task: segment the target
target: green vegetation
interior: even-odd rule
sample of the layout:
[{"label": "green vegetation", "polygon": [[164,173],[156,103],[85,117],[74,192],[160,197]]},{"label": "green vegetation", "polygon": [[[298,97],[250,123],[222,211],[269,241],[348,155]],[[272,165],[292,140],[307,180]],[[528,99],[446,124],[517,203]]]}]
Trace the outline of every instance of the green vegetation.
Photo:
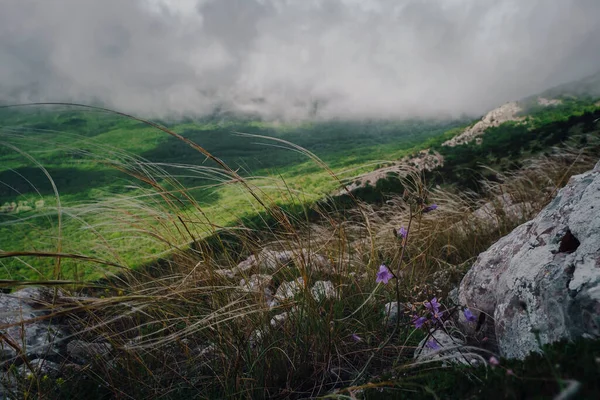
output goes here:
[{"label": "green vegetation", "polygon": [[[2,144],[0,152],[0,205],[7,209],[18,208],[19,213],[0,213],[0,248],[4,251],[35,249],[39,251],[55,251],[60,246],[62,253],[89,254],[128,267],[135,267],[148,262],[174,245],[143,239],[134,241],[114,229],[114,215],[133,206],[139,219],[152,219],[156,216],[142,215],[144,203],[132,204],[137,196],[157,196],[146,192],[156,184],[169,191],[185,188],[186,198],[178,198],[189,205],[189,219],[202,221],[192,225],[193,234],[182,243],[179,237],[176,246],[186,246],[192,239],[213,233],[216,227],[232,225],[240,218],[255,215],[257,205],[239,184],[233,183],[221,167],[178,139],[138,121],[94,111],[62,109],[0,110]],[[293,142],[318,156],[340,177],[353,175],[375,167],[371,163],[397,159],[425,140],[438,135],[461,122],[455,121],[375,121],[349,122],[339,121],[286,124],[251,121],[222,120],[212,117],[196,121],[184,120],[176,122],[162,121],[168,128],[203,147],[251,181],[257,189],[269,195],[269,201],[277,204],[314,202],[340,185],[329,173],[313,163],[306,154],[287,142]],[[14,280],[55,278],[55,260],[28,259],[1,261],[0,277]],[[105,275],[105,269],[81,268],[66,259],[60,264],[61,278],[96,279]],[[60,233],[54,185],[58,191],[62,214]],[[150,175],[153,181],[140,181],[138,177]],[[100,235],[106,242],[98,241]]]},{"label": "green vegetation", "polygon": [[[13,201],[45,202],[34,210],[3,213],[0,222],[4,275],[12,286],[23,285],[22,278],[37,278],[36,284],[58,285],[68,294],[47,305],[46,320],[67,319],[77,340],[110,344],[110,353],[97,355],[81,369],[64,365],[58,377],[33,372],[28,379],[16,372],[27,363],[18,357],[7,368],[16,391],[27,398],[307,398],[327,395],[331,398],[372,398],[403,396],[410,398],[513,398],[558,395],[572,379],[582,383],[581,396],[596,392],[597,343],[589,341],[554,346],[522,363],[502,360],[499,366],[474,369],[415,361],[412,355],[427,332],[415,328],[412,315],[435,295],[446,308],[445,328],[454,329],[447,292],[458,283],[476,255],[543,208],[570,176],[589,169],[596,161],[600,143],[599,113],[585,100],[567,117],[561,106],[532,113],[527,123],[509,123],[489,130],[481,143],[446,149],[440,144],[457,131],[456,123],[428,122],[334,122],[278,126],[261,122],[221,122],[217,120],[165,122],[172,130],[214,152],[188,148],[184,140],[129,120],[111,122],[101,113],[76,118],[72,111],[43,126],[44,113],[30,118],[39,127],[7,128],[1,133],[10,150],[1,152],[3,181],[12,185],[2,193]],[[430,146],[446,156],[445,166],[425,174],[410,169],[406,176],[390,178],[352,197],[316,201],[340,185],[332,176],[349,177]],[[506,192],[525,205],[522,215],[510,216],[499,210],[492,221],[475,217],[472,211]],[[241,281],[266,272],[271,276],[270,293],[282,284],[302,277],[296,293],[273,304],[262,287],[246,290]],[[232,269],[251,256],[264,261],[264,249],[292,253],[291,262],[272,268],[259,261],[235,276]],[[335,294],[317,299],[310,291],[318,281],[331,281]],[[391,322],[382,306],[392,300],[409,305]],[[377,270],[384,262],[398,277],[385,284],[375,282]],[[39,166],[55,174],[61,207]],[[4,115],[11,124],[24,124],[25,114]],[[402,225],[411,232],[404,242],[394,233]],[[434,212],[422,212],[426,204],[438,204]],[[96,119],[86,131],[81,120]],[[293,138],[306,145],[308,149],[292,146]],[[371,204],[356,201],[371,194]],[[73,128],[58,129],[67,120]],[[236,130],[256,135],[237,136]],[[479,354],[486,363],[489,352]],[[313,262],[320,255],[323,266]],[[101,141],[110,138],[112,147]]]},{"label": "green vegetation", "polygon": [[[460,280],[474,256],[535,213],[551,199],[551,194],[539,195],[549,185],[560,186],[568,176],[590,168],[596,157],[566,148],[552,157],[535,161],[533,169],[519,171],[501,183],[489,183],[480,200],[453,190],[428,190],[416,170],[400,182],[411,191],[410,197],[392,197],[384,206],[357,205],[353,218],[318,209],[322,216],[314,222],[300,220],[297,208],[290,212],[274,207],[263,210],[278,222],[276,230],[266,224],[253,226],[261,235],[243,225],[210,244],[200,241],[194,251],[177,250],[158,268],[123,271],[120,278],[81,288],[64,283],[63,288],[77,295],[82,292],[96,296],[65,298],[49,310],[49,318],[65,318],[65,307],[78,324],[77,338],[90,342],[107,342],[113,350],[106,356],[99,355],[82,369],[64,369],[58,378],[39,374],[17,381],[19,392],[41,397],[103,399],[123,397],[140,398],[303,398],[319,396],[369,398],[401,394],[409,398],[435,398],[475,396],[502,385],[501,397],[528,393],[558,395],[565,381],[572,378],[584,383],[583,395],[595,389],[589,370],[579,371],[576,363],[561,361],[561,367],[540,366],[539,358],[523,363],[501,361],[500,367],[480,369],[448,368],[436,363],[414,363],[413,353],[426,334],[412,325],[412,309],[400,314],[398,322],[389,324],[382,305],[394,300],[422,307],[421,303],[437,295],[445,306],[447,290]],[[302,277],[305,283],[296,295],[274,306],[267,303],[262,290],[240,291],[240,281],[262,271],[259,265],[233,278],[215,272],[220,269],[231,268],[250,255],[259,255],[264,248],[298,253],[301,247],[324,256],[330,265],[320,269],[306,257],[297,257],[293,264],[272,270],[273,286]],[[501,193],[519,194],[519,200],[532,204],[532,209],[515,219],[499,212],[496,224],[475,219],[470,211],[485,201],[491,201]],[[548,351],[549,360],[564,360],[574,350],[586,368],[596,361],[589,350],[596,347],[585,343],[558,348],[556,356]],[[336,289],[336,295],[316,300],[309,292],[315,282],[329,280]],[[381,262],[391,267],[402,278],[384,285],[375,283],[376,272]],[[391,231],[411,221],[410,236],[404,246]],[[172,205],[169,218],[173,221],[186,217],[186,205]],[[434,213],[419,213],[419,199],[440,205]],[[536,389],[540,378],[548,385],[542,392]],[[271,319],[286,313],[286,317],[276,324]],[[228,244],[234,241],[240,245],[234,251]],[[161,231],[164,238],[170,238],[169,232]],[[505,375],[510,367],[515,375]]]},{"label": "green vegetation", "polygon": [[[484,136],[480,145],[473,142],[466,145],[453,147],[434,146],[445,158],[445,165],[431,177],[437,183],[451,183],[477,190],[477,183],[481,178],[493,179],[494,170],[509,170],[519,168],[522,164],[521,160],[546,152],[554,146],[559,145],[575,138],[579,142],[579,146],[585,146],[589,137],[599,137],[598,125],[594,122],[600,117],[600,109],[586,102],[570,102],[564,105],[547,107],[531,114],[525,122],[509,122],[496,127],[489,128]],[[484,171],[481,165],[485,165],[492,169]]]},{"label": "green vegetation", "polygon": [[[194,240],[212,234],[220,227],[265,218],[255,200],[217,164],[178,139],[138,121],[101,112],[61,107],[57,109],[0,109],[2,144],[0,150],[0,208],[18,209],[19,213],[0,213],[1,250],[6,251],[29,249],[77,254],[85,254],[129,268],[147,264],[174,246],[185,247]],[[520,167],[520,159],[538,154],[575,136],[583,143],[597,132],[594,122],[600,115],[593,101],[565,97],[560,105],[545,107],[530,105],[525,121],[508,123],[488,130],[481,145],[473,143],[450,148],[440,144],[461,131],[464,121],[338,121],[286,124],[248,120],[228,120],[213,116],[198,120],[160,121],[169,129],[200,145],[249,180],[254,188],[267,195],[269,203],[296,207],[319,200],[341,185],[331,174],[342,180],[426,148],[433,148],[445,157],[445,165],[426,176],[431,183],[458,185],[477,191],[480,178],[494,179],[494,171],[480,169],[482,163],[494,169],[508,170]],[[194,221],[186,238],[171,238],[176,242],[130,237],[132,219],[161,224],[138,197],[156,203],[155,184],[188,206],[188,220]],[[15,280],[52,279],[59,270],[62,278],[97,279],[120,269],[79,265],[66,259],[58,265],[55,260],[24,257],[0,261],[0,277]],[[402,193],[403,187],[394,176],[354,193],[356,197],[372,203],[386,200],[388,193]],[[343,196],[328,202],[333,209],[353,207],[354,200]],[[127,235],[115,224],[114,216],[126,212]],[[330,168],[330,173],[309,159],[313,153]],[[60,196],[61,220],[59,224],[54,186]],[[152,175],[151,181],[139,178]],[[186,196],[179,195],[184,187]]]},{"label": "green vegetation", "polygon": [[[600,107],[592,100],[565,99],[562,105],[532,108],[524,121],[514,122],[507,122],[497,127],[488,128],[479,145],[475,142],[453,147],[441,146],[445,141],[461,132],[461,128],[452,129],[443,135],[429,139],[421,145],[415,148],[415,155],[417,150],[429,148],[438,152],[444,157],[444,165],[424,175],[431,185],[457,186],[477,192],[481,191],[480,180],[497,180],[498,171],[512,171],[522,167],[524,159],[549,153],[553,147],[568,142],[577,147],[584,147],[597,141],[600,134],[598,123],[600,116]],[[375,187],[367,187],[356,192],[355,196],[371,203],[386,201],[386,194],[400,193],[404,190],[397,177],[393,176],[380,180]],[[353,204],[345,199],[341,199],[339,203]]]}]

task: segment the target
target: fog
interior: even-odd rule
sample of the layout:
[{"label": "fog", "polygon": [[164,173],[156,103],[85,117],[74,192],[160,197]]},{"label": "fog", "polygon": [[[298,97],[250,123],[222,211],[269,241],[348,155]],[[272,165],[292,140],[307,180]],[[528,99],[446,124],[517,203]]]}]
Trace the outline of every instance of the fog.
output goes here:
[{"label": "fog", "polygon": [[103,105],[144,116],[200,115],[219,110],[257,113],[267,118],[299,119],[308,118],[390,118],[477,115],[504,102],[530,95],[552,86],[600,71],[600,0],[176,0],[0,0],[0,103],[19,103],[45,101],[68,101]]}]

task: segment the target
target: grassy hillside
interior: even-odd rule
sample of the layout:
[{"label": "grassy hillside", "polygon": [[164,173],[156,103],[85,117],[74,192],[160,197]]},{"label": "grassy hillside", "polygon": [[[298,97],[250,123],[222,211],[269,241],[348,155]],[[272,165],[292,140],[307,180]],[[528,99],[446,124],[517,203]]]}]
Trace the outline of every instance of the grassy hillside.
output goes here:
[{"label": "grassy hillside", "polygon": [[[256,214],[259,205],[220,165],[178,139],[138,121],[97,111],[75,108],[56,107],[28,109],[0,109],[0,207],[0,249],[7,251],[33,250],[92,255],[125,267],[134,267],[148,262],[174,246],[180,246],[232,223],[242,216]],[[459,125],[465,121],[335,121],[288,124],[250,120],[231,120],[215,116],[198,120],[162,121],[158,122],[202,147],[246,178],[274,204],[312,202],[339,186],[331,171],[344,178],[374,168],[374,164],[396,159],[410,152],[412,148]],[[57,261],[26,257],[1,261],[0,277],[14,280],[57,278],[56,274],[68,279],[95,279],[104,275],[106,268],[82,267],[68,260]],[[174,198],[189,212],[188,237],[175,243],[143,237],[131,228],[132,218],[159,226],[165,222],[146,207],[157,200],[156,186]],[[312,161],[307,151],[319,157],[332,171],[327,170]],[[121,229],[119,222],[129,224],[127,230]],[[185,196],[179,195],[183,186],[186,190]]]},{"label": "grassy hillside", "polygon": [[[412,358],[431,326],[454,332],[453,316],[460,312],[448,295],[479,253],[544,207],[570,176],[590,169],[598,161],[600,121],[594,121],[583,134],[587,113],[567,120],[568,140],[534,154],[521,143],[513,149],[506,142],[512,135],[501,135],[495,139],[502,145],[492,159],[508,157],[512,162],[484,182],[470,182],[482,176],[460,174],[475,153],[455,151],[454,169],[438,171],[440,188],[414,170],[397,183],[407,194],[386,196],[381,204],[355,203],[353,210],[317,209],[321,217],[310,221],[299,211],[289,212],[267,204],[264,216],[273,218],[278,225],[256,224],[261,236],[247,225],[227,230],[210,244],[202,241],[192,250],[176,251],[158,267],[125,272],[118,279],[91,284],[83,290],[63,281],[61,287],[74,297],[58,297],[49,307],[49,319],[74,321],[76,339],[109,347],[107,352],[97,353],[79,369],[70,369],[66,362],[59,376],[40,373],[24,378],[18,374],[21,360],[14,360],[7,377],[16,379],[18,391],[43,398],[84,398],[88,399],[129,398],[312,398],[323,395],[332,398],[521,398],[558,396],[575,380],[580,398],[592,398],[597,391],[597,343],[588,340],[548,346],[524,362],[505,360],[496,355],[495,338],[469,338],[479,361],[478,368]],[[165,205],[173,200],[167,195],[159,201],[142,200],[146,211],[165,224],[157,230],[139,220],[125,220],[126,213],[117,214],[119,227],[146,229],[138,238],[154,235],[168,240],[187,236],[189,206]],[[294,261],[270,268],[262,261],[234,274],[239,261],[247,257],[264,260],[265,251],[294,253]],[[428,315],[427,304],[439,299],[442,325],[430,319],[425,327],[419,327],[413,315]],[[267,297],[300,277],[302,283],[291,295],[273,304]],[[521,213],[505,213],[497,197],[509,194],[521,208]],[[407,307],[394,320],[383,305],[396,300]],[[322,297],[312,294],[318,282],[331,284],[334,292]],[[395,276],[388,282],[376,279],[383,263]],[[481,219],[472,211],[487,203],[493,217]],[[262,276],[268,283],[249,289],[244,285]],[[545,144],[540,125],[533,141]],[[227,248],[229,239],[240,244],[234,251]],[[178,233],[168,225],[180,218]],[[250,188],[261,202],[267,197]],[[458,175],[467,184],[451,182]],[[517,149],[523,158],[510,158]],[[397,233],[400,226],[405,229],[402,238]]]},{"label": "grassy hillside", "polygon": [[[582,399],[597,394],[597,342],[587,340],[548,346],[523,362],[500,359],[494,338],[466,338],[475,346],[479,367],[447,366],[436,360],[415,361],[414,354],[421,341],[426,346],[429,328],[455,330],[453,317],[461,311],[448,296],[480,252],[541,210],[572,175],[591,169],[600,154],[600,112],[591,100],[569,100],[560,105],[530,111],[527,120],[488,129],[480,143],[448,148],[441,144],[464,127],[434,123],[428,129],[394,122],[352,124],[339,122],[291,126],[246,122],[214,127],[211,121],[167,123],[171,128],[214,150],[235,167],[228,170],[217,158],[193,152],[164,132],[149,130],[142,140],[123,133],[145,128],[128,120],[83,137],[67,130],[30,131],[31,127],[5,130],[3,135],[10,151],[3,153],[5,179],[14,186],[44,166],[37,185],[21,184],[19,192],[8,190],[17,199],[43,199],[45,204],[29,211],[23,202],[19,213],[4,212],[1,228],[4,275],[10,279],[59,279],[41,284],[59,286],[65,294],[50,296],[45,319],[67,323],[75,339],[100,345],[83,367],[72,367],[70,355],[59,359],[61,372],[20,374],[28,366],[24,357],[13,357],[3,378],[21,397],[106,399],[111,398],[341,398],[523,398],[560,395],[574,382]],[[350,197],[313,202],[339,184],[329,173],[350,176],[375,165],[431,146],[445,156],[445,166],[424,174],[409,168],[406,176],[391,177]],[[333,167],[331,172],[317,160],[306,161],[313,154],[281,140],[313,134],[313,151]],[[52,169],[71,169],[55,182],[59,198],[52,198],[54,188],[41,182]],[[507,213],[498,199],[509,194],[521,212]],[[121,272],[115,279],[75,284],[71,281],[103,277],[107,271]],[[345,139],[357,142],[354,157],[342,158]],[[444,313],[434,320],[427,310],[435,297]],[[393,319],[385,304],[397,301],[406,308]],[[481,219],[473,211],[485,205],[493,216]],[[300,282],[288,297],[276,294],[293,282]],[[237,136],[227,133],[243,129],[266,137]],[[96,141],[104,135],[130,152]],[[327,282],[333,291],[320,295],[314,288]],[[283,255],[292,259],[272,266],[273,254]],[[383,267],[394,276],[388,281],[377,278]],[[6,253],[5,242],[28,253]],[[246,271],[237,268],[241,260],[253,260]],[[383,146],[360,135],[369,130]],[[153,161],[130,156],[132,148]],[[244,224],[222,228],[244,216]],[[419,314],[429,320],[420,328],[417,323]],[[230,143],[219,150],[221,136]],[[145,262],[152,263],[144,268],[129,269]],[[218,230],[209,240],[196,240]],[[167,249],[169,257],[155,258]],[[413,132],[414,140],[400,140]]]},{"label": "grassy hillside", "polygon": [[[425,148],[437,150],[446,158],[445,166],[429,174],[427,179],[432,183],[459,185],[476,191],[480,178],[494,179],[493,169],[508,170],[520,167],[520,159],[538,154],[575,136],[581,141],[589,140],[584,136],[595,132],[594,120],[599,117],[594,99],[563,96],[561,104],[548,107],[525,102],[524,120],[490,128],[481,145],[472,144],[450,148],[440,144],[465,128],[466,121],[334,121],[287,124],[246,119],[235,120],[214,116],[196,120],[157,121],[173,132],[201,146],[217,158],[211,159],[177,138],[137,120],[98,111],[70,107],[23,109],[0,109],[0,249],[5,252],[33,251],[40,253],[84,254],[106,262],[81,263],[68,259],[42,258],[25,255],[0,259],[0,278],[15,280],[74,279],[96,279],[119,270],[143,265],[244,218],[261,224],[266,216],[264,206],[285,205],[291,208],[316,201],[340,186],[338,179],[349,178]],[[399,193],[404,190],[396,176],[353,194],[358,198],[371,202],[386,201],[386,193]],[[187,213],[186,219],[171,220],[174,203]],[[354,198],[333,201],[333,208],[353,206]],[[247,192],[247,184],[262,194],[261,202]],[[223,170],[220,160],[230,166],[232,171]],[[311,159],[314,155],[323,161],[323,166]],[[167,196],[172,203],[166,209],[164,201]],[[481,163],[493,168],[482,171]],[[244,185],[237,176],[248,180]]]},{"label": "grassy hillside", "polygon": [[[473,142],[463,145],[452,147],[443,146],[442,143],[461,132],[465,127],[453,129],[440,136],[429,139],[416,149],[424,149],[429,148],[440,153],[444,158],[444,165],[424,175],[431,185],[456,186],[476,192],[481,191],[480,180],[497,180],[498,172],[507,172],[521,168],[524,160],[544,154],[549,154],[554,147],[568,143],[579,148],[594,146],[600,135],[598,124],[600,117],[600,106],[594,98],[582,99],[570,98],[562,98],[562,104],[553,106],[525,105],[524,120],[517,122],[506,122],[497,127],[488,128],[480,144]],[[356,191],[355,196],[371,203],[384,203],[391,194],[402,193],[404,189],[396,175],[377,182],[376,187],[369,187]],[[340,198],[337,203],[352,205],[352,201],[346,198]]]}]

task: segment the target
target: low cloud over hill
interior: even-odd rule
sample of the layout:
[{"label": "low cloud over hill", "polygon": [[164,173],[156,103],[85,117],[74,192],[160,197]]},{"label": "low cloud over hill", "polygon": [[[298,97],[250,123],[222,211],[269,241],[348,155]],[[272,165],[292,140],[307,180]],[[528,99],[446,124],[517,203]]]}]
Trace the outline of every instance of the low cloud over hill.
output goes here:
[{"label": "low cloud over hill", "polygon": [[142,114],[209,113],[217,106],[224,110],[257,112],[268,117],[304,118],[318,115],[324,117],[388,117],[481,114],[499,104],[596,72],[600,67],[600,2],[593,0],[482,0],[438,0],[425,2],[414,0],[184,0],[102,0],[59,0],[51,1],[21,0],[0,3],[0,102],[60,101],[99,102],[123,110]]}]

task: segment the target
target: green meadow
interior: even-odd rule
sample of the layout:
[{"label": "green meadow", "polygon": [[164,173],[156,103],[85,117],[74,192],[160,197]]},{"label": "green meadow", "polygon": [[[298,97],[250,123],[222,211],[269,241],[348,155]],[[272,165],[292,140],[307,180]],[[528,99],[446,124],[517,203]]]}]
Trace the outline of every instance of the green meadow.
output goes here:
[{"label": "green meadow", "polygon": [[[90,255],[117,265],[114,269],[62,259],[21,256],[1,260],[0,277],[12,280],[67,279],[97,279],[122,267],[133,268],[151,261],[173,247],[185,247],[190,242],[259,212],[261,207],[246,189],[216,162],[179,139],[145,123],[119,115],[76,107],[48,107],[0,109],[0,207],[0,249],[5,252],[23,251],[50,252]],[[228,166],[262,194],[270,204],[308,204],[325,196],[341,186],[341,181],[407,155],[448,131],[465,124],[467,120],[337,121],[286,123],[216,116],[199,119],[157,120],[152,121],[196,143]],[[181,238],[170,240],[166,232],[185,229],[168,219],[175,206],[190,216],[184,228],[190,231],[184,243]],[[161,192],[167,192],[175,204],[167,202]],[[162,238],[147,232],[154,226]]]},{"label": "green meadow", "polygon": [[[600,108],[597,99],[564,98],[561,105],[525,108],[523,119],[487,129],[481,140],[452,148],[442,142],[459,133],[472,121],[333,121],[296,124],[210,118],[201,120],[153,121],[146,123],[114,115],[74,110],[3,111],[1,167],[0,260],[3,286],[54,286],[78,294],[48,312],[56,321],[66,317],[89,341],[106,340],[118,356],[110,361],[99,353],[86,369],[67,370],[61,377],[17,378],[18,390],[47,398],[183,398],[297,398],[331,391],[331,398],[526,398],[564,393],[567,380],[577,381],[580,398],[591,398],[598,391],[594,355],[597,345],[588,340],[546,346],[523,362],[490,358],[489,349],[481,351],[479,367],[442,367],[433,361],[414,361],[415,350],[427,340],[426,331],[417,327],[411,314],[426,307],[425,299],[439,298],[449,316],[443,328],[455,329],[450,315],[458,310],[447,294],[456,286],[477,255],[544,208],[573,175],[589,170],[597,162],[600,146]],[[326,197],[361,173],[427,148],[440,152],[445,164],[425,173],[407,167],[407,176],[390,175],[350,195]],[[267,275],[276,289],[300,280],[309,283],[289,300],[274,306],[265,299],[269,291],[244,289],[260,275],[269,254],[295,254],[292,263]],[[506,194],[530,208],[517,217],[493,205]],[[414,306],[390,324],[386,305],[393,301]],[[382,264],[397,266],[397,278],[388,284],[376,280]],[[312,290],[327,279],[340,294],[317,299]],[[474,210],[485,204],[494,211],[491,219],[474,218]],[[255,260],[248,270],[239,272],[241,260]],[[412,232],[399,241],[398,226]],[[433,203],[437,206],[431,213],[422,208]]]},{"label": "green meadow", "polygon": [[[259,218],[265,207],[309,205],[337,191],[356,176],[426,148],[433,148],[446,158],[446,164],[439,172],[439,176],[449,175],[446,181],[475,189],[481,164],[506,169],[525,156],[535,154],[578,134],[582,127],[572,128],[573,118],[586,114],[584,125],[593,123],[598,105],[592,99],[564,97],[560,106],[540,107],[533,101],[525,102],[525,123],[506,123],[489,131],[482,145],[471,144],[452,148],[442,147],[441,143],[464,129],[472,120],[389,120],[282,122],[218,115],[192,119],[142,121],[116,114],[83,107],[47,106],[0,109],[0,250],[9,256],[0,259],[0,278],[13,281],[58,279],[95,280],[125,268],[134,268],[151,263],[223,228],[235,226],[244,218]],[[396,192],[393,180],[358,194],[367,200],[381,197],[380,192]],[[84,254],[94,260],[84,262],[72,257]],[[54,253],[70,255],[64,258],[55,258]],[[170,134],[150,124],[163,126]]]}]

